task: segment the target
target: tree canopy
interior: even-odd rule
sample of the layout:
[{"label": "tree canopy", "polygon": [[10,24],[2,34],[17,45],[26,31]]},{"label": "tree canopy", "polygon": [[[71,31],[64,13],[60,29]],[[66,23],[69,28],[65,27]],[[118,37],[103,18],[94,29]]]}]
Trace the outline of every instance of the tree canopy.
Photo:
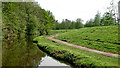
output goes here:
[{"label": "tree canopy", "polygon": [[16,36],[20,37],[22,35],[20,34],[29,35],[41,35],[46,34],[48,35],[49,30],[53,28],[54,26],[54,24],[56,21],[54,18],[53,14],[49,11],[45,11],[47,10],[41,8],[38,3],[34,2],[4,2],[2,3],[3,21],[3,25],[2,29],[4,38],[13,37],[13,36],[16,37]]}]

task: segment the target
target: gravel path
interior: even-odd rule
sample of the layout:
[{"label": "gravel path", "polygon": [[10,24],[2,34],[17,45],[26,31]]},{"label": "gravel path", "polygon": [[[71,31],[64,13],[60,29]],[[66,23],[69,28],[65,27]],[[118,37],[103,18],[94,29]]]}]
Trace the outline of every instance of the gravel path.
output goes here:
[{"label": "gravel path", "polygon": [[97,53],[107,56],[112,57],[120,57],[120,55],[111,53],[100,51],[92,49],[85,47],[80,46],[68,43],[57,39],[53,39],[53,37],[58,36],[60,35],[56,34],[56,35],[51,37],[47,37],[45,38],[50,39],[58,43],[60,43],[70,46],[78,48],[84,50]]}]

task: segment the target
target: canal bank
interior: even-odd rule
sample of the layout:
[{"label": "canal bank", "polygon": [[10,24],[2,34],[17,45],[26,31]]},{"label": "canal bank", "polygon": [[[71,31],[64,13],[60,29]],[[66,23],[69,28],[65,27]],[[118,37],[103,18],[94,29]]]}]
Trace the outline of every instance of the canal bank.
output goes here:
[{"label": "canal bank", "polygon": [[69,46],[63,44],[57,43],[51,40],[44,38],[47,36],[41,36],[36,38],[33,40],[37,42],[37,43],[36,45],[43,51],[54,57],[59,60],[67,61],[69,63],[74,67],[76,68],[83,67],[91,67],[89,68],[94,67],[102,66],[105,67],[110,67],[108,66],[117,67],[118,65],[118,58],[112,57],[108,57],[100,54],[87,51],[76,48]]}]

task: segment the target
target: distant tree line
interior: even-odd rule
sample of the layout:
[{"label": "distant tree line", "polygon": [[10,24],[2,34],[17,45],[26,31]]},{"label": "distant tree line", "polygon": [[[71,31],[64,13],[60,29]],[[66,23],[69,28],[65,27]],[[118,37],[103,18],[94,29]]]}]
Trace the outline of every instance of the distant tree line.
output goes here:
[{"label": "distant tree line", "polygon": [[115,0],[112,0],[110,3],[110,7],[107,7],[108,11],[104,13],[102,17],[101,16],[99,12],[96,14],[94,19],[92,19],[88,20],[84,26],[87,27],[99,26],[103,26],[114,25],[118,25],[117,13],[116,15],[117,12],[115,8],[114,1]]},{"label": "distant tree line", "polygon": [[115,25],[118,25],[118,21],[114,18],[114,14],[112,13],[107,12],[105,13],[104,13],[103,17],[100,17],[100,13],[96,14],[95,18],[93,19],[88,20],[84,26],[87,27],[101,26]]},{"label": "distant tree line", "polygon": [[15,37],[20,37],[22,35],[44,35],[44,34],[48,35],[50,30],[51,29],[56,26],[53,24],[57,21],[54,18],[53,14],[49,11],[47,11],[41,8],[38,3],[34,2],[3,2],[2,5],[2,30],[3,36],[4,38]]},{"label": "distant tree line", "polygon": [[111,12],[106,12],[102,15],[104,16],[102,18],[101,15],[99,12],[95,15],[94,19],[91,19],[85,22],[87,23],[83,24],[83,20],[79,18],[75,21],[73,21],[66,19],[61,22],[62,23],[56,22],[55,26],[56,24],[56,28],[53,28],[57,30],[62,29],[77,29],[85,27],[89,27],[100,26],[105,26],[114,25],[118,25],[118,21],[116,17],[115,19],[115,14]]},{"label": "distant tree line", "polygon": [[83,28],[85,26],[82,24],[83,20],[79,18],[75,21],[73,21],[66,19],[62,19],[64,20],[60,23],[57,22],[55,23],[56,27],[55,29],[59,30],[60,29],[76,29]]},{"label": "distant tree line", "polygon": [[79,18],[75,21],[71,21],[67,19],[64,20],[60,23],[57,22],[56,24],[56,28],[54,29],[77,29],[85,27],[89,27],[100,26],[105,26],[114,25],[118,25],[118,21],[116,11],[114,7],[116,7],[114,5],[114,1],[112,0],[110,4],[110,7],[106,8],[109,10],[103,14],[103,16],[101,16],[101,15],[98,11],[97,13],[94,18],[95,19],[91,19],[87,21],[86,22],[83,26],[83,21]]}]

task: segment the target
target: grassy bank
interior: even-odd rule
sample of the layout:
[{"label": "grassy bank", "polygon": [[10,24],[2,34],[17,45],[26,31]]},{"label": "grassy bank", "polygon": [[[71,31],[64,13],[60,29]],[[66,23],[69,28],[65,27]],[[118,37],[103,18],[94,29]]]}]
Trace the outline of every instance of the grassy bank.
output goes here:
[{"label": "grassy bank", "polygon": [[45,39],[45,36],[40,36],[42,37],[38,37],[33,40],[35,40],[39,42],[37,43],[40,49],[41,49],[49,54],[54,57],[58,59],[60,59],[66,61],[70,63],[74,66],[77,66],[74,68],[81,67],[87,67],[102,66],[118,66],[118,58],[112,57],[103,56],[103,55],[87,51],[78,49],[79,48],[76,48],[69,46],[63,44],[55,43],[48,39]]},{"label": "grassy bank", "polygon": [[89,48],[98,50],[108,52],[117,53],[115,54],[120,54],[119,50],[120,46],[120,42],[118,40],[118,26],[101,26],[103,27],[99,26],[101,27],[92,27],[84,28],[73,30],[70,31],[54,38],[62,40],[64,40],[68,42],[69,43],[75,44],[81,46],[87,47]]}]

